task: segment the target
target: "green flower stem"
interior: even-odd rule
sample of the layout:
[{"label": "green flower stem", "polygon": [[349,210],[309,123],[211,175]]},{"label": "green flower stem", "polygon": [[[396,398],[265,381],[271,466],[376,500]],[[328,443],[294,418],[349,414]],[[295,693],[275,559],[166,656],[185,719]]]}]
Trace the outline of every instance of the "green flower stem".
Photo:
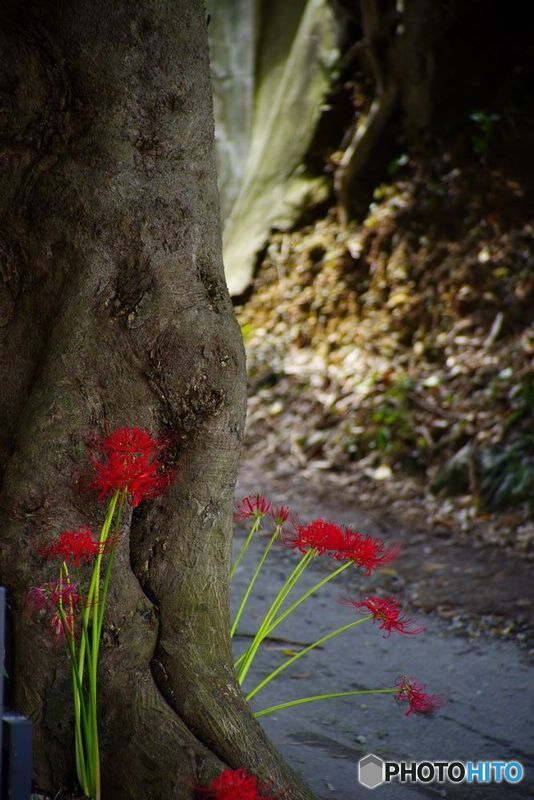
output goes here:
[{"label": "green flower stem", "polygon": [[354,563],[353,561],[349,561],[328,575],[299,597],[291,606],[272,622],[267,633],[269,634],[300,605],[324,585],[336,577]]},{"label": "green flower stem", "polygon": [[[68,616],[60,598],[58,610],[67,643],[71,661],[75,725],[75,751],[77,772],[81,785],[87,788],[88,784],[86,760],[83,747],[83,740],[90,742],[89,732],[83,690],[83,661],[81,671],[77,671],[77,660],[75,633],[74,627],[75,623],[73,600],[69,599]],[[68,564],[64,561],[60,569],[59,584],[63,585],[63,575],[68,586],[72,585]],[[83,637],[79,647],[82,648]],[[90,763],[90,753],[88,759]]]},{"label": "green flower stem", "polygon": [[76,663],[72,663],[72,675],[75,716],[75,748],[76,770],[82,789],[86,795],[88,792],[88,785],[83,740],[84,742],[80,721],[80,710],[83,700],[80,696],[77,687]]},{"label": "green flower stem", "polygon": [[120,491],[118,489],[111,499],[99,539],[100,551],[97,556],[92,576],[88,599],[89,616],[92,612],[91,629],[92,642],[91,651],[91,656],[88,660],[89,692],[89,699],[92,741],[92,749],[94,776],[94,790],[91,796],[94,800],[100,800],[101,791],[99,745],[98,734],[97,674],[99,643],[99,617],[100,581],[101,565],[103,554],[103,548],[108,538]]},{"label": "green flower stem", "polygon": [[[82,627],[82,633],[78,653],[78,677],[79,685],[83,687],[85,668],[86,654],[89,661],[91,660],[91,651],[90,636],[86,616],[82,611],[81,617]],[[87,764],[94,765],[93,750],[93,737],[87,728],[85,736],[85,743],[87,759]],[[83,697],[81,702],[84,702]]]},{"label": "green flower stem", "polygon": [[[99,553],[93,571],[90,584],[85,608],[83,614],[88,625],[94,604],[93,599],[96,593],[98,598],[98,591],[100,580],[100,566],[102,558],[102,553]],[[106,542],[119,494],[121,490],[117,490],[110,502],[99,538],[99,544],[102,546]]]},{"label": "green flower stem", "polygon": [[336,636],[359,625],[364,622],[373,619],[373,615],[370,614],[337,629],[322,637],[284,662],[276,669],[263,679],[252,691],[247,694],[246,699],[248,702],[250,700],[273,679],[292,664],[312,650],[325,643]]},{"label": "green flower stem", "polygon": [[238,624],[243,613],[253,588],[267,557],[274,543],[278,537],[282,526],[280,525],[276,525],[275,530],[265,548],[261,558],[248,585],[238,610],[233,624],[231,630],[231,637],[233,637],[236,631]]},{"label": "green flower stem", "polygon": [[262,520],[264,515],[258,514],[255,519],[245,540],[241,547],[230,572],[230,579],[231,581],[242,559],[246,553],[255,534],[260,529]]},{"label": "green flower stem", "polygon": [[[282,614],[271,622],[265,634],[264,638],[268,635],[302,603],[320,588],[355,562],[350,561],[340,567],[332,573],[331,573],[316,584],[299,598]],[[246,656],[248,650],[239,656],[237,660],[234,663],[234,668],[237,668],[242,662]]]},{"label": "green flower stem", "polygon": [[310,562],[316,556],[316,551],[310,550],[303,555],[286,581],[276,596],[272,604],[264,618],[250,646],[247,650],[238,675],[238,683],[242,685],[257,652],[262,642],[268,634],[273,619],[289,593],[295,585]]},{"label": "green flower stem", "polygon": [[337,698],[362,695],[394,693],[398,693],[399,688],[392,688],[365,690],[346,691],[306,697],[284,703],[264,709],[253,714],[254,718],[259,718],[280,710],[308,703]]},{"label": "green flower stem", "polygon": [[79,675],[77,671],[77,662],[75,641],[73,640],[71,630],[67,623],[67,618],[61,600],[58,606],[58,611],[62,625],[70,656],[72,669],[73,691],[75,710],[75,743],[77,774],[84,793],[89,794],[90,786],[90,782],[87,776],[87,767],[85,761],[83,750],[83,737],[87,741],[89,730],[89,723],[85,706],[83,690]]},{"label": "green flower stem", "polygon": [[[97,606],[98,628],[98,632],[97,639],[99,648],[101,637],[101,633],[109,586],[112,565],[113,563],[122,514],[127,496],[127,490],[123,489],[119,497],[118,508],[115,520],[112,545],[105,571],[102,590],[102,598],[99,610]],[[95,657],[98,661],[98,650]]]}]

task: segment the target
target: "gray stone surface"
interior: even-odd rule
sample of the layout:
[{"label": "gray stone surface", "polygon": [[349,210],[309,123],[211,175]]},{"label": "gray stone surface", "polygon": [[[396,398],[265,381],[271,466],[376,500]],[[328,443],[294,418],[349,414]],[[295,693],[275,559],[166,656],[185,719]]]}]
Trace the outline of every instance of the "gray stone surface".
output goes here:
[{"label": "gray stone surface", "polygon": [[[415,797],[486,800],[525,800],[533,797],[532,675],[524,653],[514,644],[481,638],[474,640],[453,634],[443,621],[432,615],[413,614],[416,622],[427,626],[427,632],[418,636],[384,636],[376,624],[368,622],[328,642],[324,648],[306,655],[261,691],[251,702],[256,710],[299,697],[333,691],[390,686],[401,673],[416,677],[428,685],[428,691],[445,695],[448,704],[433,718],[407,716],[391,695],[356,697],[331,700],[280,711],[260,720],[288,761],[303,774],[319,798],[398,800]],[[451,785],[401,786],[397,784],[383,785],[372,791],[359,786],[357,779],[358,760],[371,753],[395,760],[520,760],[527,768],[527,779],[521,785],[481,786]],[[351,569],[326,586],[274,632],[288,642],[266,641],[244,685],[249,689],[287,657],[283,650],[295,650],[294,642],[308,644],[353,618],[354,611],[337,603],[341,595],[364,597],[370,580]],[[237,655],[251,639],[241,635],[254,632],[266,607],[296,560],[296,554],[278,547],[261,577],[234,642]],[[233,591],[233,606],[239,601],[253,566],[267,540],[260,536],[236,574]],[[332,562],[325,559],[315,561],[302,579],[301,589],[306,589],[332,568]],[[242,532],[237,532],[236,547],[242,540]],[[373,592],[379,592],[373,579]]]}]

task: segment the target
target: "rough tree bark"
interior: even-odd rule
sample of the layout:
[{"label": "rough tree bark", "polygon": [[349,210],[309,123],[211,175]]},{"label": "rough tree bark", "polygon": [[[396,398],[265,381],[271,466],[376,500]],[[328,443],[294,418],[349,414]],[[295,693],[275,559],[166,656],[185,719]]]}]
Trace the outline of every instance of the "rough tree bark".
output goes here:
[{"label": "rough tree bark", "polygon": [[287,790],[287,800],[312,797],[286,766],[256,724],[233,678],[228,630],[228,571],[232,496],[244,413],[245,381],[243,348],[223,277],[215,175],[205,13],[199,0],[39,0],[29,3],[13,0],[1,9],[0,142],[0,224],[0,353],[2,396],[0,403],[0,581],[7,585],[11,601],[13,702],[35,721],[35,781],[50,792],[73,783],[73,768],[68,675],[63,654],[54,649],[43,629],[22,610],[26,589],[53,576],[34,551],[34,542],[81,523],[98,523],[94,504],[77,492],[72,477],[83,465],[82,439],[88,432],[121,424],[170,429],[178,435],[180,478],[166,498],[138,509],[129,518],[114,571],[101,674],[104,795],[115,800],[190,798],[194,784],[217,773],[222,763],[243,766]]}]

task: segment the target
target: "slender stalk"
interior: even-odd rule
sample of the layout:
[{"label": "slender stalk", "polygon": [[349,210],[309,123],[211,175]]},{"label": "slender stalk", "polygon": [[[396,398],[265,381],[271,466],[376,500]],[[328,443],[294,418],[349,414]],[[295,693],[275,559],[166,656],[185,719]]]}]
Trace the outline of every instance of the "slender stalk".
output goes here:
[{"label": "slender stalk", "polygon": [[90,588],[89,615],[92,610],[91,638],[92,636],[91,657],[88,663],[90,716],[91,720],[92,747],[94,776],[94,785],[93,800],[100,800],[101,789],[98,726],[97,681],[97,675],[100,627],[99,628],[99,601],[101,565],[104,546],[108,538],[110,529],[120,492],[118,489],[111,499],[99,539],[100,546],[93,571]]},{"label": "slender stalk", "polygon": [[[91,648],[90,635],[84,607],[84,609],[80,616],[82,625],[81,637],[78,652],[78,669],[79,683],[83,686],[86,656],[89,663],[91,659]],[[92,765],[94,761],[92,749],[93,745],[93,737],[87,732],[85,745],[86,747],[88,764]]]},{"label": "slender stalk", "polygon": [[[75,643],[73,639],[61,601],[58,606],[58,610],[68,648],[71,661],[73,684],[73,693],[76,706],[76,697],[79,697],[79,709],[84,732],[86,738],[89,731],[89,724],[86,711],[83,694],[83,690],[76,667],[77,661]],[[83,746],[81,728],[77,725],[75,728],[75,744],[78,745],[78,738],[80,750],[76,745],[76,751],[77,773],[83,790],[86,794],[90,795],[90,781],[87,776],[87,768],[83,754]]]},{"label": "slender stalk", "polygon": [[[273,610],[275,605],[279,608],[306,568],[309,562],[315,553],[309,550],[300,560],[284,584],[275,598],[269,610],[265,615],[251,643],[235,662],[233,667],[236,667],[246,659],[257,639],[261,637],[260,645],[265,638],[268,632],[268,626],[271,620],[270,614]],[[255,658],[253,654],[252,660]],[[241,676],[239,672],[238,678]]]},{"label": "slender stalk", "polygon": [[[82,612],[80,616],[82,625],[81,636],[78,651],[78,663],[77,667],[78,673],[78,683],[83,688],[86,658],[89,663],[91,660],[91,653],[90,634],[85,614]],[[94,738],[89,721],[84,728],[84,736],[87,768],[86,769],[91,785],[94,785],[94,765],[95,761],[93,749]],[[85,706],[85,700],[83,697],[82,702]],[[87,715],[84,707],[84,713]]]},{"label": "slender stalk", "polygon": [[[119,498],[118,508],[114,526],[112,546],[110,550],[103,581],[102,592],[102,599],[100,605],[100,611],[97,607],[98,623],[98,630],[97,641],[100,644],[103,621],[109,586],[112,565],[113,563],[122,514],[127,496],[127,490],[123,489]],[[98,651],[96,657],[98,660]]]},{"label": "slender stalk", "polygon": [[[267,634],[267,630],[271,619],[270,615],[274,610],[275,606],[279,606],[285,599],[299,578],[309,562],[310,558],[305,558],[311,554],[307,553],[301,558],[275,598],[270,608],[265,615],[250,645],[235,662],[234,667],[246,660],[255,645],[259,639],[258,647],[252,656],[252,661],[259,646]],[[241,677],[241,671],[238,675],[239,680]]]},{"label": "slender stalk", "polygon": [[315,702],[329,699],[361,695],[379,694],[394,693],[398,693],[398,687],[392,688],[365,690],[346,691],[306,697],[273,706],[254,713],[254,718],[259,718],[283,709],[293,707],[307,703]]},{"label": "slender stalk", "polygon": [[252,699],[256,694],[278,675],[307,653],[321,645],[338,635],[357,626],[366,621],[373,619],[372,614],[354,621],[339,628],[322,637],[284,662],[277,668],[263,679],[252,691],[247,694],[246,699],[248,701]]},{"label": "slender stalk", "polygon": [[230,579],[231,581],[242,559],[246,553],[255,534],[260,529],[263,515],[258,514],[255,518],[250,530],[244,542],[241,547],[230,572]]},{"label": "slender stalk", "polygon": [[299,561],[290,575],[276,596],[272,604],[264,618],[251,644],[247,650],[238,675],[238,683],[242,685],[257,652],[262,642],[268,633],[273,619],[286,598],[301,576],[306,567],[316,554],[316,551],[312,550],[305,553]]},{"label": "slender stalk", "polygon": [[[86,623],[88,624],[93,606],[93,599],[96,591],[98,597],[98,589],[100,581],[100,566],[102,553],[99,553],[93,571],[88,592],[86,605],[83,613]],[[102,548],[106,541],[120,490],[118,490],[112,498],[109,505],[99,539],[99,544]]]},{"label": "slender stalk", "polygon": [[[87,768],[83,742],[82,723],[81,716],[83,711],[84,719],[84,730],[87,735],[87,720],[83,692],[83,676],[77,672],[77,661],[75,631],[74,605],[71,597],[69,597],[69,613],[67,618],[63,604],[60,598],[60,615],[65,613],[65,618],[61,620],[65,635],[69,644],[69,651],[71,660],[73,691],[75,726],[75,754],[77,774],[84,790],[88,787]],[[62,583],[62,576],[64,573],[67,586],[72,586],[68,565],[64,560],[60,572],[60,587]]]},{"label": "slender stalk", "polygon": [[[350,566],[355,562],[350,561],[340,567],[332,573],[331,573],[316,584],[309,590],[300,597],[282,614],[271,623],[266,633],[266,637],[268,635],[302,603],[320,588]],[[237,668],[243,661],[248,651],[248,649],[238,657],[234,663],[234,668]]]},{"label": "slender stalk", "polygon": [[75,713],[75,750],[76,770],[78,778],[83,791],[87,794],[88,788],[85,756],[84,752],[83,739],[80,721],[80,706],[83,701],[79,696],[76,684],[76,664],[72,663],[72,677],[74,701]]},{"label": "slender stalk", "polygon": [[282,526],[280,525],[276,525],[275,530],[265,548],[261,558],[248,585],[238,610],[233,624],[231,630],[231,637],[233,637],[236,631],[238,624],[243,613],[255,583],[258,577],[268,555],[274,543],[278,537]]},{"label": "slender stalk", "polygon": [[327,583],[336,577],[354,563],[353,561],[349,561],[331,573],[330,573],[302,595],[286,610],[282,613],[279,617],[275,618],[268,630],[268,634],[272,632],[275,628],[313,594]]}]

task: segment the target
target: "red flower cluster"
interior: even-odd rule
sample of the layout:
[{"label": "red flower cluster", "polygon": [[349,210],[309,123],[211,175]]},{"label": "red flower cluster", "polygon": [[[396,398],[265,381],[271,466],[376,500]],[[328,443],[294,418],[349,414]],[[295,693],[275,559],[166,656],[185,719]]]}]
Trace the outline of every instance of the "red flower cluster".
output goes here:
[{"label": "red flower cluster", "polygon": [[369,575],[376,568],[387,564],[394,560],[399,554],[399,545],[394,545],[386,549],[385,543],[381,539],[376,539],[371,536],[345,529],[344,532],[344,540],[340,547],[330,556],[336,560],[351,560],[364,570]]},{"label": "red flower cluster", "polygon": [[40,549],[40,554],[47,558],[52,558],[57,557],[68,563],[72,563],[78,568],[82,561],[89,561],[102,550],[102,546],[98,541],[94,539],[90,530],[86,527],[82,527],[77,530],[64,532],[48,546]]},{"label": "red flower cluster", "polygon": [[269,795],[265,794],[265,788],[259,786],[257,779],[254,775],[250,775],[243,769],[237,769],[235,770],[225,769],[218,777],[213,780],[207,788],[201,787],[197,790],[198,794],[211,800],[266,800],[274,795]]},{"label": "red flower cluster", "polygon": [[245,497],[237,507],[234,516],[234,521],[237,522],[253,517],[257,518],[265,516],[271,510],[272,504],[264,497],[260,495],[253,496]]},{"label": "red flower cluster", "polygon": [[413,627],[411,620],[402,614],[400,604],[392,597],[382,599],[375,596],[369,596],[365,601],[358,601],[350,599],[345,599],[341,601],[344,605],[348,605],[360,610],[365,608],[373,615],[374,619],[380,623],[379,627],[387,632],[386,636],[390,636],[393,630],[401,634],[417,634],[421,633],[426,629],[423,627]]},{"label": "red flower cluster", "polygon": [[134,508],[143,500],[156,498],[166,491],[176,476],[176,469],[163,469],[162,458],[168,446],[168,441],[154,439],[147,431],[136,428],[122,427],[93,444],[93,452],[88,456],[95,470],[95,475],[90,486],[98,491],[99,500],[103,500],[118,490],[127,490],[131,500],[131,504]]},{"label": "red flower cluster", "polygon": [[310,550],[316,550],[319,555],[327,554],[331,558],[338,561],[351,560],[369,574],[376,568],[392,561],[398,554],[399,548],[394,546],[386,550],[384,542],[367,535],[350,530],[319,518],[305,526],[296,526],[294,535],[288,542],[290,547],[295,548],[304,553]]},{"label": "red flower cluster", "polygon": [[297,525],[293,536],[288,542],[289,546],[304,553],[310,550],[315,550],[319,555],[330,554],[339,550],[344,540],[344,531],[340,526],[320,518],[306,525]]},{"label": "red flower cluster", "polygon": [[407,702],[409,706],[406,712],[406,716],[412,713],[419,715],[430,716],[445,704],[444,699],[438,695],[432,695],[424,692],[425,685],[419,683],[416,679],[403,676],[398,679],[396,683],[399,687],[399,692],[395,695],[395,699],[400,703]]}]

